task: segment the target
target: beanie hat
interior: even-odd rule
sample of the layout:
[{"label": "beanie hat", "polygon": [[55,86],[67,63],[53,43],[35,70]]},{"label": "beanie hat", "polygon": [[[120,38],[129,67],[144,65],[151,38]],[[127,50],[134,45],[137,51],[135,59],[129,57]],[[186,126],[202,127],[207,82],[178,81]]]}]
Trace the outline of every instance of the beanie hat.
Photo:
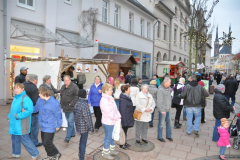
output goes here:
[{"label": "beanie hat", "polygon": [[203,87],[205,86],[203,85],[205,85],[203,81],[199,81],[198,84]]},{"label": "beanie hat", "polygon": [[82,89],[79,89],[78,96],[78,97],[82,98],[86,98],[86,90]]},{"label": "beanie hat", "polygon": [[217,85],[216,89],[222,92],[223,91],[225,91],[225,85],[221,84]]},{"label": "beanie hat", "polygon": [[152,85],[156,85],[157,84],[156,80],[151,80],[150,83]]},{"label": "beanie hat", "polygon": [[222,118],[221,120],[221,124],[222,126],[227,123],[229,123],[226,118]]}]

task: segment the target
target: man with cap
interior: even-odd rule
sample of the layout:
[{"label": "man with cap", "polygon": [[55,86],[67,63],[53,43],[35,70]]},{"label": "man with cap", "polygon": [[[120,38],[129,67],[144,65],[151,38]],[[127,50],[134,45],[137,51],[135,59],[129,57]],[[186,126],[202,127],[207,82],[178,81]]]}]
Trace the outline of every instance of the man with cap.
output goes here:
[{"label": "man with cap", "polygon": [[217,126],[218,128],[221,124],[221,119],[224,118],[229,118],[230,116],[230,112],[234,110],[235,110],[236,107],[231,105],[227,99],[224,94],[225,92],[225,86],[223,84],[219,84],[214,90],[215,94],[213,100],[213,114],[215,118],[215,125],[213,133],[212,141],[217,142],[219,140],[219,136]]},{"label": "man with cap", "polygon": [[133,78],[131,74],[131,70],[129,70],[127,75],[125,77],[125,83],[130,85],[131,83],[132,78]]},{"label": "man with cap", "polygon": [[20,70],[20,74],[19,75],[15,77],[15,84],[18,83],[24,83],[25,82],[25,78],[27,74],[27,69],[29,69],[25,67],[21,67]]},{"label": "man with cap", "polygon": [[231,97],[231,105],[234,105],[235,104],[236,94],[236,93],[238,89],[238,85],[236,81],[235,82],[234,78],[232,74],[229,79],[225,82],[225,89],[226,87],[225,92],[226,97],[228,100],[229,101]]}]

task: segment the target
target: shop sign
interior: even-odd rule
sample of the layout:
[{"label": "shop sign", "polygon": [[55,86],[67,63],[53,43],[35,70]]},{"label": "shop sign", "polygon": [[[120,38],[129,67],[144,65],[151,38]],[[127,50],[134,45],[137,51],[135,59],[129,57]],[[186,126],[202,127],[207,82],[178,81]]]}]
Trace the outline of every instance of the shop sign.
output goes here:
[{"label": "shop sign", "polygon": [[167,68],[163,68],[163,73],[167,73]]}]

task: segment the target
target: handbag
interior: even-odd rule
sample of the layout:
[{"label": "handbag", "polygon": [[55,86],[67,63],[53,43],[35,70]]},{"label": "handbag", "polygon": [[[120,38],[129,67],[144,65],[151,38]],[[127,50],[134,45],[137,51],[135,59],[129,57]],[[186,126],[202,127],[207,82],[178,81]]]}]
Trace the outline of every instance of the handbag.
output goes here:
[{"label": "handbag", "polygon": [[[142,115],[142,112],[135,109],[133,116],[134,119],[140,120]],[[148,106],[149,102],[149,98],[148,96],[148,101],[146,107],[145,108]]]},{"label": "handbag", "polygon": [[126,141],[126,139],[125,134],[122,128],[122,127],[121,125],[120,131],[119,140],[114,142],[117,144],[122,145],[124,145]]}]

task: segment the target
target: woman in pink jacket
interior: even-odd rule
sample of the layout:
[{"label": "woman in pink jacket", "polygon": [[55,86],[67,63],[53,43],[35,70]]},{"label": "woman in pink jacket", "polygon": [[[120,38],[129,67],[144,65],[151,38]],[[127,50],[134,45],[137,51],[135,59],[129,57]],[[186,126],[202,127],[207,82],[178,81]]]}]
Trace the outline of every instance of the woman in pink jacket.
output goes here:
[{"label": "woman in pink jacket", "polygon": [[103,91],[102,97],[100,103],[100,107],[102,114],[102,123],[104,127],[105,134],[104,143],[104,147],[102,152],[102,156],[108,159],[114,159],[111,155],[116,155],[119,153],[115,151],[115,144],[113,139],[112,138],[112,134],[114,127],[115,123],[120,119],[121,119],[121,116],[118,110],[115,102],[113,96],[112,98],[113,86],[107,83],[102,86],[102,93]]},{"label": "woman in pink jacket", "polygon": [[219,141],[217,143],[218,146],[220,146],[220,152],[219,150],[220,155],[220,157],[219,155],[220,160],[227,160],[225,156],[224,156],[226,149],[227,148],[231,147],[231,145],[229,141],[230,136],[228,132],[229,123],[228,122],[226,118],[222,118],[221,121],[221,125],[222,126],[218,127],[218,132],[220,136]]}]

